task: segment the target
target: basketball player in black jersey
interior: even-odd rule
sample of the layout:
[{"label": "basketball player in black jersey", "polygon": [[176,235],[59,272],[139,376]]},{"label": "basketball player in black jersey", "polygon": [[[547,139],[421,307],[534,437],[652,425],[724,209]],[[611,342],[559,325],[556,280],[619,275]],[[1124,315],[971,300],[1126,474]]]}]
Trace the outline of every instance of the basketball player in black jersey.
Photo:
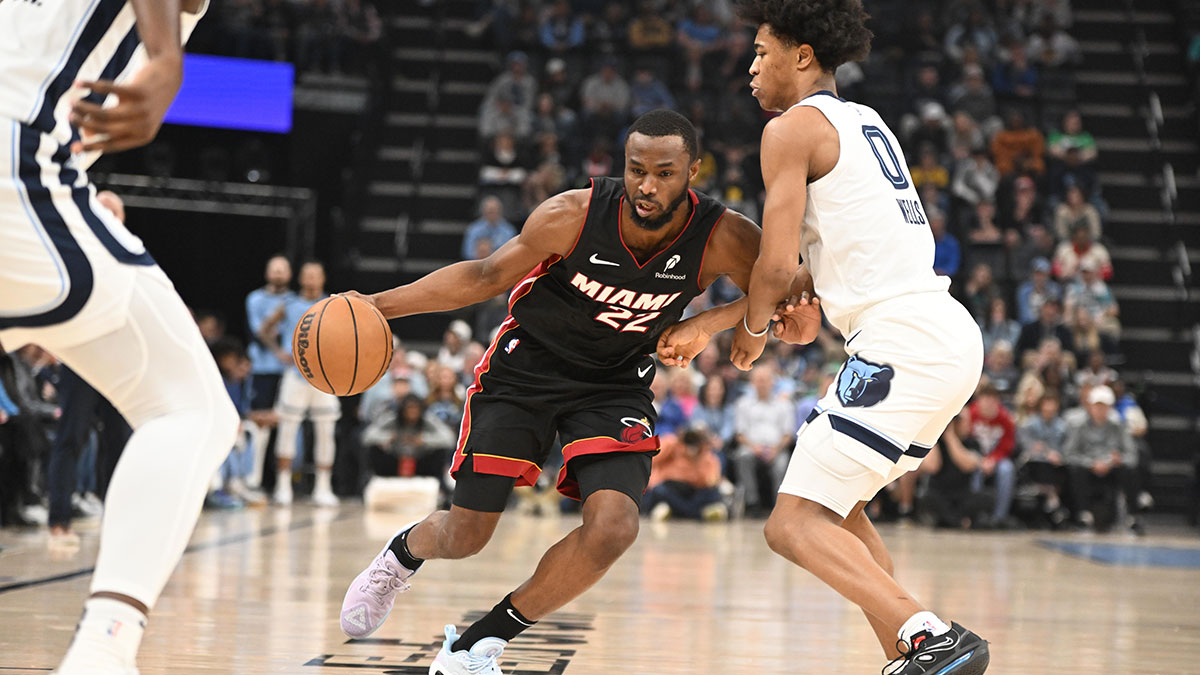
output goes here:
[{"label": "basketball player in black jersey", "polygon": [[[590,588],[632,544],[637,536],[639,506],[659,444],[650,389],[658,336],[680,319],[687,304],[722,274],[745,290],[759,249],[760,229],[749,219],[688,188],[699,167],[697,133],[686,117],[660,109],[637,118],[627,136],[624,181],[596,177],[589,189],[567,191],[545,201],[529,216],[521,233],[486,259],[453,264],[408,285],[365,297],[389,318],[454,309],[483,301],[511,288],[509,315],[474,372],[452,470],[457,482],[450,511],[439,511],[397,534],[348,589],[341,616],[343,630],[352,637],[365,637],[382,625],[398,591],[408,590],[408,580],[426,559],[467,557],[479,552],[490,539],[514,485],[533,485],[557,435],[563,444],[564,464],[557,478],[559,492],[582,501],[582,524],[544,554],[533,576],[458,637],[452,625],[430,673],[499,673],[495,660],[508,640]],[[743,301],[707,312],[706,335],[734,326],[744,314]],[[820,315],[800,309],[782,322],[799,335],[815,336]],[[695,354],[684,341],[664,348],[681,365]]]}]

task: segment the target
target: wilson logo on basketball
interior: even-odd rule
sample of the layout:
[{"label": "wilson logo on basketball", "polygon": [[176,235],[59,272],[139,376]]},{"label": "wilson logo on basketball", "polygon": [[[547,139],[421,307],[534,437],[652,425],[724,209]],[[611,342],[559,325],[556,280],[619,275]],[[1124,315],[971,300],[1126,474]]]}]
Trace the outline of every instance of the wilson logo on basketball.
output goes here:
[{"label": "wilson logo on basketball", "polygon": [[295,359],[305,377],[310,380],[313,379],[314,375],[309,364],[307,356],[307,350],[309,346],[309,332],[315,317],[315,313],[309,312],[304,315],[298,327],[296,339],[296,352]]},{"label": "wilson logo on basketball", "polygon": [[325,298],[306,310],[297,323],[292,335],[292,355],[295,365],[307,383],[322,392],[339,396],[351,396],[361,393],[379,381],[392,359],[392,336],[386,320],[375,306],[358,298],[339,295]]}]

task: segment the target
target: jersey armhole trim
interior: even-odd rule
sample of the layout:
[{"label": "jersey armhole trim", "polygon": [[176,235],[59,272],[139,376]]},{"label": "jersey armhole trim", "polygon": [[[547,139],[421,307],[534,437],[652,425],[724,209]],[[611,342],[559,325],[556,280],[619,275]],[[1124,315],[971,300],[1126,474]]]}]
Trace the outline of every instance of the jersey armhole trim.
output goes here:
[{"label": "jersey armhole trim", "polygon": [[824,175],[807,183],[807,187],[817,186],[827,181],[832,176],[840,175],[839,171],[843,168],[844,144],[841,134],[836,125],[826,112],[820,107],[807,99],[796,105],[813,108],[826,118],[826,120],[833,129],[838,139],[838,148],[839,152],[837,161],[832,169]]},{"label": "jersey armhole trim", "polygon": [[580,226],[575,240],[571,247],[562,259],[567,259],[572,255],[582,237],[583,232],[587,225],[592,200],[595,195],[595,183],[594,178],[589,178],[589,196],[587,205],[585,208],[585,215],[583,223]]},{"label": "jersey armhole trim", "polygon": [[[702,284],[702,279],[704,271],[704,264],[711,241],[717,229],[729,211],[728,207],[725,207],[710,231],[703,250],[699,268],[697,274],[696,282],[700,292],[704,292],[708,288]],[[712,281],[715,282],[720,275]]]}]

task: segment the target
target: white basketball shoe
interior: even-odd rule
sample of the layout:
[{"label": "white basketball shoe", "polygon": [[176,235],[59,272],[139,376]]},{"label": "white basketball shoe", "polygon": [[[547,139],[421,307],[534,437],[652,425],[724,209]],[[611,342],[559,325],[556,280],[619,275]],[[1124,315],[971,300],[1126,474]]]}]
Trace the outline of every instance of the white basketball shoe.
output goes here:
[{"label": "white basketball shoe", "polygon": [[454,625],[445,625],[445,641],[429,670],[429,675],[503,675],[498,664],[498,660],[508,642],[498,637],[483,638],[469,649],[461,651],[451,651],[452,646],[459,638]]},{"label": "white basketball shoe", "polygon": [[[411,587],[408,581],[416,572],[401,565],[389,548],[392,540],[389,541],[367,568],[360,572],[347,589],[340,614],[341,629],[350,638],[365,638],[377,630],[390,614],[397,594],[408,591]],[[400,529],[397,536],[415,526],[419,520]]]}]

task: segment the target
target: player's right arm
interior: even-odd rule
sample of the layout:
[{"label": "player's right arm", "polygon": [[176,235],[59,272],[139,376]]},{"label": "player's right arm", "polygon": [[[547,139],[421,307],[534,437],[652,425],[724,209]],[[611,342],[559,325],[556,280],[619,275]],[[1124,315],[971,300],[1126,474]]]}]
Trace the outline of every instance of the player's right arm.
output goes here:
[{"label": "player's right arm", "polygon": [[368,296],[361,296],[374,304],[388,319],[424,313],[448,311],[485,301],[509,290],[541,262],[556,255],[565,257],[576,243],[585,220],[591,189],[566,191],[545,201],[529,216],[522,231],[486,258],[455,263],[431,273],[412,283]]},{"label": "player's right arm", "polygon": [[[182,82],[183,72],[183,55],[180,21],[180,0],[130,0],[135,16],[137,30],[146,52],[146,62],[121,86],[109,80],[77,83],[82,87],[96,93],[116,95],[117,105],[106,108],[86,100],[80,100],[73,104],[69,122],[80,129],[83,140],[75,142],[71,149],[73,153],[96,151],[115,152],[145,145],[153,140]],[[203,4],[185,0],[188,11],[195,14]]]}]

